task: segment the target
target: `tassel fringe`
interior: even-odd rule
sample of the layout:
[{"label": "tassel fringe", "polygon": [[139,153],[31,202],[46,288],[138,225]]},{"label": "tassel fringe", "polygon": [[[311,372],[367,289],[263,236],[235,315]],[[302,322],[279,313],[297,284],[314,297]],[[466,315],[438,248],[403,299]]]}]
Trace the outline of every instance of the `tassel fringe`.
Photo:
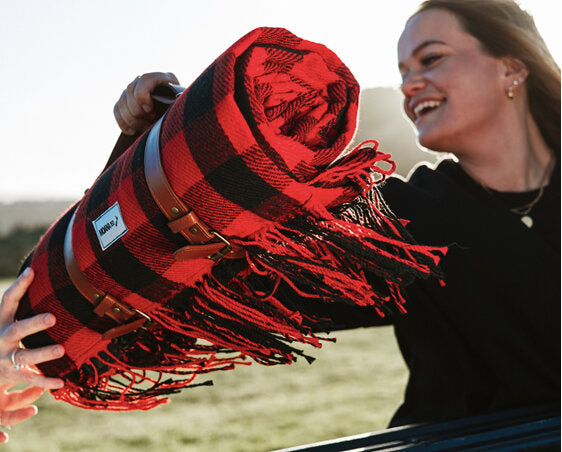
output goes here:
[{"label": "tassel fringe", "polygon": [[[178,392],[181,388],[212,384],[208,382],[192,384],[197,375],[249,364],[252,360],[264,365],[290,364],[300,356],[312,362],[312,358],[293,346],[294,342],[320,347],[322,339],[311,332],[312,326],[326,320],[303,315],[290,300],[296,298],[301,303],[347,303],[359,306],[372,306],[382,318],[392,311],[405,312],[402,288],[417,278],[442,277],[437,265],[446,249],[417,245],[404,228],[404,224],[394,216],[377,194],[375,185],[396,169],[389,155],[377,152],[377,143],[370,141],[362,144],[321,175],[309,182],[310,186],[333,187],[345,184],[360,185],[363,195],[331,211],[311,200],[305,207],[306,212],[270,229],[261,231],[249,238],[236,238],[231,241],[245,248],[245,260],[235,263],[223,261],[191,287],[185,289],[151,315],[156,325],[151,331],[124,336],[109,343],[107,350],[81,367],[80,384],[70,383],[54,394],[56,398],[83,408],[114,410],[150,409],[167,402],[165,395]],[[367,281],[365,271],[376,274],[382,283],[375,289]],[[390,167],[382,170],[378,164],[385,161]]]}]

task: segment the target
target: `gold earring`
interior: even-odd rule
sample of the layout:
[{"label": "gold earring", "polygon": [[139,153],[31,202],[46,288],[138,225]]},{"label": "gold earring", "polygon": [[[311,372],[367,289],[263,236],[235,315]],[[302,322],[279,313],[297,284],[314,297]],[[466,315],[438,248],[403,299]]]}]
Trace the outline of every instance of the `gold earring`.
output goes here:
[{"label": "gold earring", "polygon": [[521,78],[517,80],[514,80],[511,86],[509,88],[508,86],[507,95],[509,99],[514,99],[514,87],[516,87],[524,80]]}]

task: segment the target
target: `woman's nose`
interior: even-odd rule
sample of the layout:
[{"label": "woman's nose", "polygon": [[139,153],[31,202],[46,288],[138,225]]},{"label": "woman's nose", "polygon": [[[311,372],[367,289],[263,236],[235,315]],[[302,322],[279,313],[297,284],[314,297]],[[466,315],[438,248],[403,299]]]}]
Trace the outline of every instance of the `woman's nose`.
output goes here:
[{"label": "woman's nose", "polygon": [[401,90],[406,97],[411,97],[421,90],[424,89],[427,83],[423,75],[419,74],[412,74],[405,77],[402,82],[401,86]]}]

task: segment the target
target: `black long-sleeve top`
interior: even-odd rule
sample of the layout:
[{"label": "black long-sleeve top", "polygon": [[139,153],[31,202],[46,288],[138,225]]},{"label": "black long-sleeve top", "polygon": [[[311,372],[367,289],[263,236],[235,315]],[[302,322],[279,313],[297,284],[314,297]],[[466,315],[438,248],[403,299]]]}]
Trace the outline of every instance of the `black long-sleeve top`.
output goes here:
[{"label": "black long-sleeve top", "polygon": [[[392,320],[400,348],[409,369],[410,375],[404,402],[395,415],[391,425],[437,421],[533,405],[560,404],[560,169],[556,166],[550,183],[530,213],[535,225],[529,229],[508,209],[536,199],[538,191],[527,193],[498,193],[487,190],[475,182],[451,159],[440,163],[435,170],[421,165],[407,181],[392,177],[380,188],[384,198],[397,217],[409,220],[408,229],[419,243],[438,246],[446,245],[449,249],[441,264],[446,284],[443,288],[436,279],[420,280],[407,287],[407,314],[393,316]],[[340,329],[385,323],[364,309],[330,306],[324,308]]]},{"label": "black long-sleeve top", "polygon": [[533,405],[560,403],[560,168],[556,166],[549,185],[530,214],[534,220],[534,226],[528,229],[509,208],[527,203],[538,195],[538,191],[527,193],[492,193],[476,183],[453,161],[447,159],[434,170],[424,167],[418,168],[407,183],[394,179],[388,181],[381,192],[397,216],[409,219],[409,230],[420,243],[450,246],[442,264],[446,285],[442,288],[435,280],[419,281],[408,287],[408,314],[394,319],[397,339],[411,374],[404,403],[394,417],[393,424],[440,420]]}]

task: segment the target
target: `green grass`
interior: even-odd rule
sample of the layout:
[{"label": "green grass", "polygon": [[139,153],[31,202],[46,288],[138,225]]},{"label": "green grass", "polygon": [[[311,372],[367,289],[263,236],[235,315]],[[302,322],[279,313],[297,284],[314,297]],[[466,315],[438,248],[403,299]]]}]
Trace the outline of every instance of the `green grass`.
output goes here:
[{"label": "green grass", "polygon": [[255,364],[240,367],[232,371],[211,374],[215,386],[188,389],[172,397],[172,403],[147,412],[111,413],[82,410],[54,400],[50,395],[44,395],[38,404],[40,413],[30,420],[12,428],[9,443],[1,447],[7,451],[142,451],[224,451],[241,452],[264,451],[383,429],[401,401],[407,375],[403,361],[396,346],[392,330],[389,326],[339,332],[337,344],[327,343],[319,350],[309,348],[308,352],[318,359],[310,366],[304,359],[291,366],[266,367]]}]

